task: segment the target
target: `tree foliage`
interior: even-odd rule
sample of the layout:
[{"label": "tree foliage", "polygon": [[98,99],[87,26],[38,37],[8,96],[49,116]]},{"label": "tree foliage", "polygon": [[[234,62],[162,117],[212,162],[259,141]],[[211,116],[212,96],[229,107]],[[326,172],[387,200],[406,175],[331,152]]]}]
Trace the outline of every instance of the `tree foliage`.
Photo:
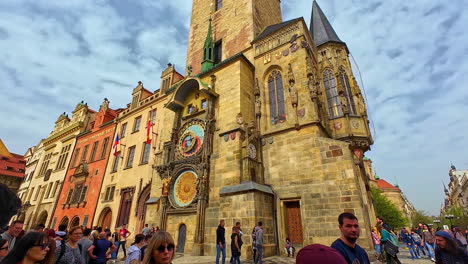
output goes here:
[{"label": "tree foliage", "polygon": [[[461,207],[457,206],[452,206],[440,214],[439,220],[441,221],[440,228],[444,225],[450,226],[452,223],[452,226],[459,226],[462,230],[468,229],[468,211],[465,209]],[[445,218],[446,215],[452,215],[455,217],[454,218],[450,220]]]},{"label": "tree foliage", "polygon": [[405,226],[408,220],[403,216],[402,212],[398,210],[396,206],[386,197],[382,195],[380,191],[374,188],[371,190],[373,198],[377,216],[382,217],[388,225],[392,228],[400,228]]},{"label": "tree foliage", "polygon": [[433,222],[433,218],[429,216],[427,212],[422,210],[418,210],[414,212],[412,216],[412,227],[417,227],[419,223],[427,224],[431,224]]}]

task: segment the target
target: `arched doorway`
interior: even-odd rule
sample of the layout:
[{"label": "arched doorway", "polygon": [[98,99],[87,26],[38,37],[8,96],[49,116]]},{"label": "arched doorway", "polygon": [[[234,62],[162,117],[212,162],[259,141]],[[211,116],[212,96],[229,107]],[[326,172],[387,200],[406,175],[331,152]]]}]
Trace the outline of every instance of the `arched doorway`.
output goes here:
[{"label": "arched doorway", "polygon": [[102,211],[98,221],[98,226],[102,227],[103,229],[110,228],[112,219],[112,212],[110,208],[107,207],[102,210],[104,211]]},{"label": "arched doorway", "polygon": [[186,240],[186,226],[185,224],[181,224],[179,228],[178,239],[177,243],[177,247],[176,252],[184,253],[184,249]]},{"label": "arched doorway", "polygon": [[42,211],[37,219],[36,223],[35,224],[35,225],[40,224],[44,224],[45,226],[48,215],[47,211],[43,210],[45,211]]},{"label": "arched doorway", "polygon": [[137,206],[137,220],[136,231],[140,233],[143,228],[145,223],[146,217],[146,209],[147,207],[146,202],[150,197],[151,184],[147,184],[140,194]]},{"label": "arched doorway", "polygon": [[68,227],[69,222],[69,218],[66,216],[64,217],[63,217],[59,225],[64,225]]},{"label": "arched doorway", "polygon": [[74,216],[70,222],[70,226],[68,227],[73,227],[81,225],[80,224],[80,220],[78,216]]}]

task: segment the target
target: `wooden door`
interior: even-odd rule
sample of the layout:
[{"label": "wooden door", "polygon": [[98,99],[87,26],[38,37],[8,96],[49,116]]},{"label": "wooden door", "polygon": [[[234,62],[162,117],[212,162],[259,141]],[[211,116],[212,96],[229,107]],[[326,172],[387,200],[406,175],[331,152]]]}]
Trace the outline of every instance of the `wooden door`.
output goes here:
[{"label": "wooden door", "polygon": [[296,201],[292,202],[285,202],[286,210],[287,225],[286,229],[287,231],[287,235],[290,239],[292,243],[303,243],[303,233],[301,217],[300,205],[299,201]]},{"label": "wooden door", "polygon": [[104,229],[108,228],[110,229],[112,217],[112,211],[109,209],[108,209],[102,219],[101,226]]},{"label": "wooden door", "polygon": [[186,238],[186,225],[184,224],[182,224],[179,229],[178,239],[176,252],[184,253],[185,242]]}]

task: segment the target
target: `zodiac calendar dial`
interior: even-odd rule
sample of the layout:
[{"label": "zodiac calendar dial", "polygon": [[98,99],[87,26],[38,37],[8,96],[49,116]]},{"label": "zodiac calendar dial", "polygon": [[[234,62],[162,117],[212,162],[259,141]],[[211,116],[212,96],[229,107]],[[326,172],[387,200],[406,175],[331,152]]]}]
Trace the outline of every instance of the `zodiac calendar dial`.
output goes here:
[{"label": "zodiac calendar dial", "polygon": [[192,156],[196,154],[200,151],[204,141],[204,129],[201,125],[197,124],[192,124],[182,130],[178,146],[180,154],[186,157]]}]

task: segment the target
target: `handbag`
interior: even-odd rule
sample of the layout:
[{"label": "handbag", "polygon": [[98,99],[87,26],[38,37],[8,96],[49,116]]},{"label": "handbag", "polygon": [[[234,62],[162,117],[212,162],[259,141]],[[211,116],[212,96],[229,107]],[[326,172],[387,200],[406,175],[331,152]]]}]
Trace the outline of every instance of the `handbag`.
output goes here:
[{"label": "handbag", "polygon": [[393,257],[395,257],[399,250],[398,246],[394,245],[391,241],[388,241],[384,243],[384,250],[385,252]]}]

